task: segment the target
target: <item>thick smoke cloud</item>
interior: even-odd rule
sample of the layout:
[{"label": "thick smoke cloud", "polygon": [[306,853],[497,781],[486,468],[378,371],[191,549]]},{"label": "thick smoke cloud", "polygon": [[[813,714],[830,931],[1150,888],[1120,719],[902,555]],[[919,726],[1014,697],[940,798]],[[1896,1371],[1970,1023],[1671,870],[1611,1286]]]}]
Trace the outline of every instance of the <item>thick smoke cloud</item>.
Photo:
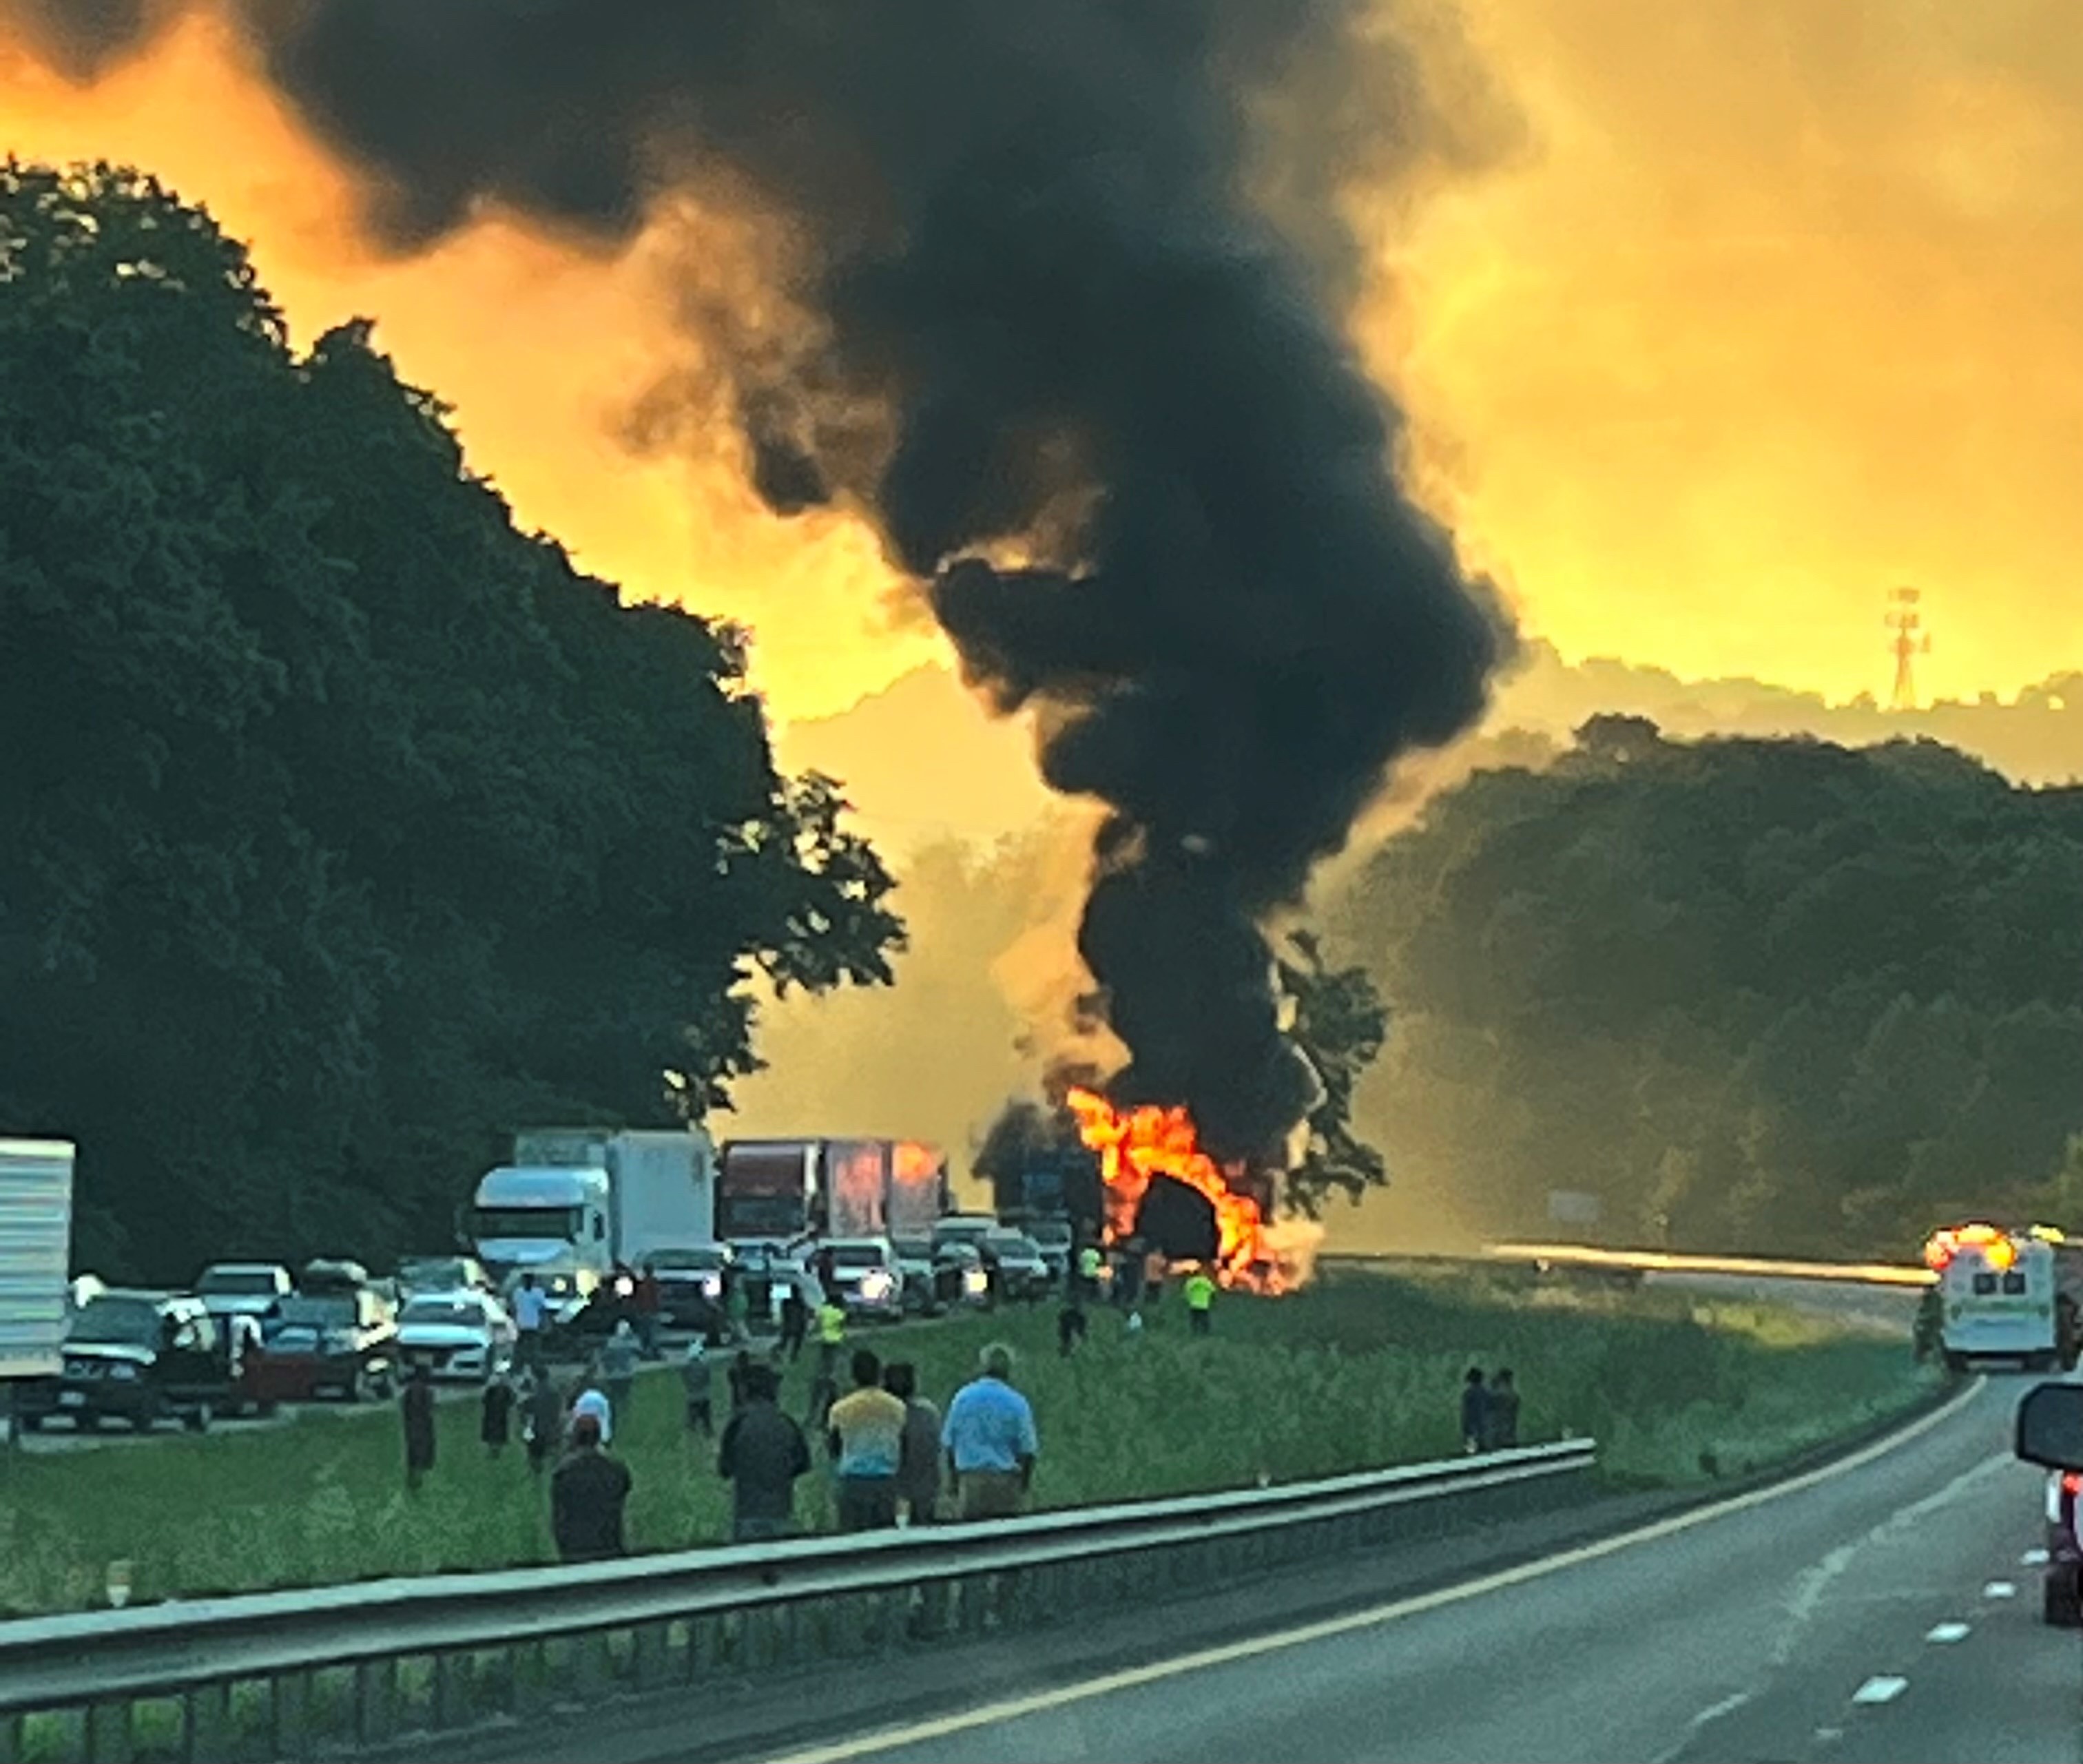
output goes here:
[{"label": "thick smoke cloud", "polygon": [[[1220,1154],[1270,1158],[1313,1098],[1314,1077],[1282,1037],[1263,918],[1299,893],[1403,750],[1446,741],[1473,721],[1505,638],[1488,596],[1462,580],[1445,538],[1394,487],[1396,418],[1354,362],[1334,308],[1352,285],[1352,247],[1335,221],[1337,179],[1460,149],[1412,57],[1359,0],[235,0],[273,76],[319,132],[372,175],[382,229],[406,246],[441,235],[488,199],[607,238],[632,233],[662,196],[752,202],[785,221],[793,323],[737,351],[735,398],[763,493],[784,511],[838,500],[868,512],[1001,708],[1039,704],[1048,781],[1112,804],[1080,945],[1134,1063],[1115,1082],[1123,1099],[1187,1102]],[[152,10],[102,0],[87,14],[65,2],[76,61],[105,55]]]}]

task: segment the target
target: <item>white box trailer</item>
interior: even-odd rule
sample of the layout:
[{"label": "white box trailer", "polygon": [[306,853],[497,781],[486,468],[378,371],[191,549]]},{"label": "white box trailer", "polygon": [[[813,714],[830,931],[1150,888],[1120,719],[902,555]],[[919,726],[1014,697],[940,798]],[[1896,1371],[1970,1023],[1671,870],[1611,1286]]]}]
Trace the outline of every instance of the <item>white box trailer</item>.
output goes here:
[{"label": "white box trailer", "polygon": [[0,1137],[0,1381],[58,1376],[61,1371],[67,1307],[75,1147],[66,1142]]}]

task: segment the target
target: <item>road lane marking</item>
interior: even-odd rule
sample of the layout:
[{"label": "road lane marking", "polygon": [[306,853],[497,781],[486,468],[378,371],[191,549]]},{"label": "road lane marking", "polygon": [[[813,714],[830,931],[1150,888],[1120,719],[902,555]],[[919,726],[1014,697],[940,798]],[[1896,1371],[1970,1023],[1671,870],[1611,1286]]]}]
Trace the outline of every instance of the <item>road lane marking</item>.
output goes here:
[{"label": "road lane marking", "polygon": [[1869,1705],[1885,1704],[1898,1698],[1907,1687],[1908,1679],[1899,1676],[1875,1676],[1866,1680],[1853,1694],[1852,1700],[1855,1704]]},{"label": "road lane marking", "polygon": [[1926,1633],[1926,1642],[1943,1644],[1954,1644],[1965,1639],[1971,1631],[1971,1626],[1964,1622],[1950,1621],[1939,1623]]},{"label": "road lane marking", "polygon": [[2014,1583],[2005,1580],[1992,1580],[1985,1585],[1983,1589],[1983,1597],[1991,1599],[2005,1599],[2015,1597],[2017,1589]]},{"label": "road lane marking", "polygon": [[2039,1566],[2045,1564],[2049,1560],[2049,1551],[2044,1548],[2034,1548],[2024,1551],[2020,1557],[2021,1564],[2026,1566]]},{"label": "road lane marking", "polygon": [[1949,1420],[1982,1392],[1988,1381],[1979,1377],[1940,1407],[1853,1453],[1796,1476],[1541,1559],[1390,1603],[1096,1676],[1049,1690],[1004,1699],[952,1714],[777,1755],[768,1764],[840,1764],[1096,1699],[1115,1693],[1362,1631],[1523,1585],[1800,1492],[1864,1467]]},{"label": "road lane marking", "polygon": [[1860,1537],[1836,1547],[1798,1576],[1786,1605],[1786,1620],[1769,1656],[1774,1669],[1785,1667],[1793,1661],[1805,1633],[1830,1587],[1847,1571],[1862,1549],[1885,1542],[1954,1502],[1967,1490],[1992,1471],[2009,1468],[2016,1462],[2009,1453],[1995,1453],[1937,1490],[1893,1512]]}]

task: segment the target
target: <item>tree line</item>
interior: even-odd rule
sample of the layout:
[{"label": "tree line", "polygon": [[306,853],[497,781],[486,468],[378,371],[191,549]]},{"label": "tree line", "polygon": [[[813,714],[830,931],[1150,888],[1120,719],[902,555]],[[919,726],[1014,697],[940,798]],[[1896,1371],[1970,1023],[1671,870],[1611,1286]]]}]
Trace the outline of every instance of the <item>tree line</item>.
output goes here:
[{"label": "tree line", "polygon": [[76,1252],[84,1264],[137,1278],[184,1279],[206,1257],[440,1247],[471,1180],[517,1125],[567,1120],[658,1125],[716,1104],[751,1068],[754,977],[788,990],[886,982],[902,934],[884,865],[847,824],[830,780],[779,775],[737,631],[662,606],[627,606],[545,537],[519,531],[495,487],[471,473],[441,403],[399,380],[361,322],[336,327],[299,355],[243,247],[146,175],[106,167],[60,171],[6,161],[0,171],[0,1131],[63,1133],[81,1146]]},{"label": "tree line", "polygon": [[1551,767],[1488,770],[1431,805],[1415,829],[1385,844],[1324,905],[1330,947],[1369,967],[1396,1010],[1394,1032],[1361,1112],[1386,1144],[1391,1172],[1422,1173],[1487,1231],[1544,1231],[1553,1190],[1598,1196],[1602,1234],[1615,1241],[1825,1255],[1911,1251],[1934,1222],[1986,1212],[2057,1214],[2051,1222],[2083,1226],[2083,1171],[2071,1142],[2083,1125],[2083,788],[2023,788],[1958,752],[1923,740],[1853,749],[1816,739],[1672,741],[1645,718],[1599,716]]}]

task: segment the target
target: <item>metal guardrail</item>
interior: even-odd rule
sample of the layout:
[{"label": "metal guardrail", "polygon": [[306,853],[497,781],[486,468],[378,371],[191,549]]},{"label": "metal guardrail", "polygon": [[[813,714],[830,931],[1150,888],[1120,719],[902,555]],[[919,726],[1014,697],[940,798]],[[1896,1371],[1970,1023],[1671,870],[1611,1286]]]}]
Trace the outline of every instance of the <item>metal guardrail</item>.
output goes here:
[{"label": "metal guardrail", "polygon": [[289,1761],[532,1714],[568,1701],[589,1704],[618,1689],[651,1690],[813,1659],[856,1656],[956,1634],[1039,1625],[1122,1596],[1242,1576],[1291,1561],[1519,1511],[1595,1462],[1592,1441],[1571,1440],[1380,1471],[1180,1499],[1050,1511],[1020,1518],[687,1551],[583,1566],[403,1579],[0,1623],[0,1764],[16,1764],[39,1723],[34,1751],[103,1764],[125,1764],[142,1753],[220,1764],[242,1755]]}]

